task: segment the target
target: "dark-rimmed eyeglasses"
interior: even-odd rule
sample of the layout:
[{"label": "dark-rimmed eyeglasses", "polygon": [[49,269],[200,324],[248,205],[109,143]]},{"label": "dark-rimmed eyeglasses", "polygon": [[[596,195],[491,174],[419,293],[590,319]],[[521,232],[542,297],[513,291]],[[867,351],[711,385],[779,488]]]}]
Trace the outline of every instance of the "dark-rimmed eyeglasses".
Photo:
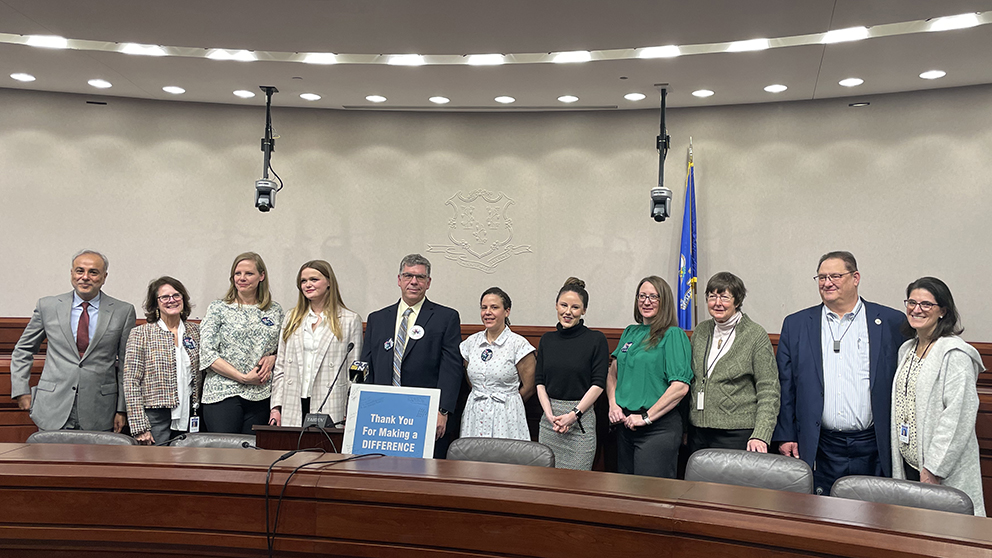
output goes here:
[{"label": "dark-rimmed eyeglasses", "polygon": [[939,304],[927,301],[916,301],[912,299],[906,299],[904,302],[907,309],[912,310],[918,307],[924,312],[928,312],[935,307],[939,307]]}]

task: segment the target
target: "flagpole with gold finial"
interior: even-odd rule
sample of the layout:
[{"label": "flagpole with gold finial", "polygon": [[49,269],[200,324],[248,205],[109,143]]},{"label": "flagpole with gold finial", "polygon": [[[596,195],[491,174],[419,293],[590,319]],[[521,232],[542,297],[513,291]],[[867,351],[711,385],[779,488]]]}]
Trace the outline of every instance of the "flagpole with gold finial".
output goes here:
[{"label": "flagpole with gold finial", "polygon": [[[696,277],[692,278],[691,283],[692,300],[693,330],[698,326],[698,306],[697,289],[698,267],[698,252],[696,252]],[[689,139],[688,154],[689,164],[692,165],[693,161],[692,138],[690,135]],[[693,214],[693,218],[695,221],[695,214]],[[695,212],[695,207],[693,207],[693,211]]]}]

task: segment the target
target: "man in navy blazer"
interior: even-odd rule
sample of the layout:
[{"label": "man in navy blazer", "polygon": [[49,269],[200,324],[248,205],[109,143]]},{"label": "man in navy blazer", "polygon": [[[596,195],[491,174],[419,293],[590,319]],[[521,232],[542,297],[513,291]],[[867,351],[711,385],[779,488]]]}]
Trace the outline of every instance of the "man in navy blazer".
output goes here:
[{"label": "man in navy blazer", "polygon": [[[431,285],[430,262],[420,254],[410,254],[402,259],[397,279],[401,292],[401,301],[368,315],[361,359],[369,364],[368,376],[374,384],[437,388],[441,391],[437,424],[434,458],[438,459],[446,457],[450,436],[445,436],[449,414],[455,409],[462,381],[463,364],[459,349],[461,339],[459,315],[456,310],[426,300],[426,292]],[[398,373],[394,369],[394,362],[398,364]]]},{"label": "man in navy blazer", "polygon": [[905,340],[899,329],[905,318],[904,312],[860,299],[858,292],[860,277],[855,258],[850,252],[829,252],[821,257],[816,278],[823,303],[790,315],[784,320],[776,355],[782,392],[780,411],[773,441],[780,442],[779,453],[803,459],[813,468],[816,493],[828,495],[835,479],[848,475],[891,476],[890,419],[891,388],[897,365],[897,350]]}]

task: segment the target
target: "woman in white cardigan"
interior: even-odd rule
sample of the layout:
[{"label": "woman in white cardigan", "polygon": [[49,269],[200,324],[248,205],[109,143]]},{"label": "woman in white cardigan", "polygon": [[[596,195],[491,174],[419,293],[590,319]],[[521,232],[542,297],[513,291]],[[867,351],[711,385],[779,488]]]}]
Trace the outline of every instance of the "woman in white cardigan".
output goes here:
[{"label": "woman in white cardigan", "polygon": [[972,499],[975,516],[985,516],[979,449],[975,427],[979,401],[976,387],[978,376],[984,369],[978,351],[960,338],[959,316],[949,289],[943,281],[932,277],[923,277],[907,286],[906,309],[909,329],[905,333],[916,336],[902,345],[899,352],[899,366],[893,385],[891,424],[893,477],[949,486],[963,491]]},{"label": "woman in white cardigan", "polygon": [[[297,305],[285,318],[279,342],[278,355],[273,372],[270,419],[269,424],[285,426],[301,426],[304,418],[310,412],[329,414],[333,421],[344,422],[350,381],[347,369],[342,369],[342,363],[360,353],[362,342],[362,323],[359,315],[347,309],[342,300],[334,272],[329,263],[322,260],[313,260],[305,263],[299,270],[296,283],[299,293]],[[352,351],[348,351],[349,344],[354,344]]]}]

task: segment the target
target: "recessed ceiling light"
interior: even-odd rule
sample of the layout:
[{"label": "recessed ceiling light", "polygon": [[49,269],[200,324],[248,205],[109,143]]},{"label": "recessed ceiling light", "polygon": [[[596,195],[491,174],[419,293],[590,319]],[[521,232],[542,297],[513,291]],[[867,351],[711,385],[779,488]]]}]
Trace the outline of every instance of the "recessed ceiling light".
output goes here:
[{"label": "recessed ceiling light", "polygon": [[336,54],[330,53],[308,53],[304,58],[303,63],[327,65],[334,64],[338,62]]},{"label": "recessed ceiling light", "polygon": [[867,27],[861,26],[829,31],[825,34],[822,40],[823,44],[829,44],[861,40],[868,38],[869,34]]},{"label": "recessed ceiling light", "polygon": [[929,31],[942,31],[967,28],[973,27],[980,24],[977,14],[973,13],[967,13],[951,16],[940,17],[931,20]]},{"label": "recessed ceiling light", "polygon": [[855,77],[847,78],[838,82],[840,86],[849,87],[854,87],[863,84],[865,80]]},{"label": "recessed ceiling light", "polygon": [[308,101],[316,101],[321,99],[321,96],[316,94],[310,93],[304,93],[300,95],[301,98]]},{"label": "recessed ceiling light", "polygon": [[60,36],[40,35],[30,35],[27,39],[27,44],[33,47],[63,49],[68,48],[68,40],[65,38]]},{"label": "recessed ceiling light", "polygon": [[161,89],[168,93],[177,95],[185,93],[185,89],[177,86],[166,86]]},{"label": "recessed ceiling light", "polygon": [[579,101],[578,97],[571,95],[565,95],[563,96],[558,97],[558,101],[565,103],[573,103]]},{"label": "recessed ceiling light", "polygon": [[849,104],[849,107],[859,108],[860,107],[865,107],[870,105],[870,102],[855,102]]},{"label": "recessed ceiling light", "polygon": [[647,47],[638,50],[637,57],[644,59],[663,58],[676,57],[681,55],[681,51],[679,47],[675,45],[668,45],[666,46]]},{"label": "recessed ceiling light", "polygon": [[254,97],[255,93],[251,91],[245,90],[237,90],[232,93],[239,97],[246,99]]},{"label": "recessed ceiling light", "polygon": [[929,70],[931,71],[926,71],[918,75],[921,78],[931,80],[940,78],[945,76],[946,72],[939,70]]},{"label": "recessed ceiling light", "polygon": [[88,81],[88,84],[96,88],[106,89],[112,87],[111,83],[105,80],[101,79],[92,79]]},{"label": "recessed ceiling light", "polygon": [[645,94],[639,93],[629,93],[623,96],[625,99],[631,101],[640,101],[646,98]]},{"label": "recessed ceiling light", "polygon": [[703,98],[708,97],[714,95],[714,91],[705,89],[701,89],[692,92],[692,95],[698,97]]},{"label": "recessed ceiling light", "polygon": [[121,51],[122,53],[134,55],[159,56],[163,56],[168,55],[163,47],[156,45],[146,45],[134,43],[127,43],[122,46]]},{"label": "recessed ceiling light", "polygon": [[788,88],[787,86],[780,84],[775,84],[764,87],[764,91],[772,93],[779,93],[787,90]]},{"label": "recessed ceiling light", "polygon": [[28,82],[35,81],[36,78],[32,75],[25,73],[14,73],[9,76],[18,81],[24,82]]},{"label": "recessed ceiling light", "polygon": [[386,97],[378,95],[368,95],[370,96],[366,96],[366,101],[367,100],[374,103],[382,103],[386,101],[387,99]]},{"label": "recessed ceiling light", "polygon": [[433,96],[429,98],[429,101],[436,104],[445,104],[450,102],[450,99],[446,97],[440,96]]},{"label": "recessed ceiling light", "polygon": [[426,64],[423,56],[418,54],[404,54],[402,55],[393,55],[389,57],[387,62],[389,65],[412,66],[418,66]]},{"label": "recessed ceiling light", "polygon": [[727,47],[727,52],[739,52],[763,50],[769,48],[769,39],[762,38],[756,39],[733,42]]},{"label": "recessed ceiling light", "polygon": [[207,58],[214,60],[231,60],[247,62],[256,60],[255,54],[247,50],[235,50],[213,49],[208,53]]},{"label": "recessed ceiling light", "polygon": [[494,98],[495,101],[502,104],[509,104],[515,102],[515,98],[514,98],[510,96],[499,96]]},{"label": "recessed ceiling light", "polygon": [[468,65],[501,65],[505,63],[504,55],[500,54],[475,54],[468,56],[467,61]]},{"label": "recessed ceiling light", "polygon": [[573,51],[561,52],[554,54],[552,62],[556,63],[578,63],[587,62],[592,59],[590,52],[585,50],[580,51]]}]

